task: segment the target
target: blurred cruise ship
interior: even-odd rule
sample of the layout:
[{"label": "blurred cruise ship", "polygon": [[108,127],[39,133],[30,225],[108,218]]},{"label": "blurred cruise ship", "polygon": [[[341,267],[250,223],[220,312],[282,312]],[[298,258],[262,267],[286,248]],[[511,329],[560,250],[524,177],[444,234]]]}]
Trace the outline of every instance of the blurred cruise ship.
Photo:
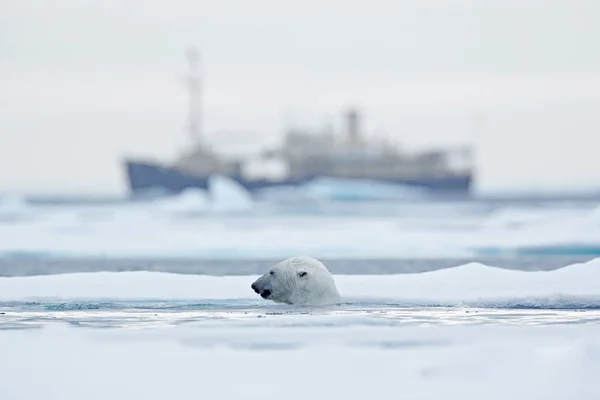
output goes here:
[{"label": "blurred cruise ship", "polygon": [[[188,82],[190,95],[189,133],[193,140],[189,147],[171,163],[128,157],[124,160],[125,170],[132,195],[156,191],[169,194],[177,194],[189,188],[208,189],[209,176],[216,174],[225,175],[240,184],[251,193],[260,189],[279,186],[298,186],[319,178],[370,181],[426,189],[433,193],[450,194],[469,194],[473,175],[470,148],[440,149],[409,154],[402,151],[388,143],[367,141],[361,129],[360,112],[355,109],[348,109],[344,116],[344,129],[337,133],[330,129],[319,132],[291,129],[286,132],[281,148],[265,151],[250,158],[231,159],[223,156],[214,151],[203,141],[199,131],[199,101],[200,83],[197,72],[197,56],[195,52],[189,52],[187,57],[191,67]],[[261,165],[265,168],[256,168]]]}]

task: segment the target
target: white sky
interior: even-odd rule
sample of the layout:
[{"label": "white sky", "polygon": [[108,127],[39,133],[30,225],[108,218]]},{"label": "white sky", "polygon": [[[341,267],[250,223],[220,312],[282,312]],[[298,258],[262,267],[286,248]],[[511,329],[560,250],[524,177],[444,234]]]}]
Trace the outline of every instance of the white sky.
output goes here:
[{"label": "white sky", "polygon": [[[385,135],[410,148],[474,141],[477,147],[478,185],[479,190],[600,187],[600,2],[592,0],[368,0],[314,0],[292,1],[262,0],[138,0],[3,0],[0,4],[0,191],[118,193],[126,189],[120,160],[126,153],[171,159],[185,140],[186,95],[181,81],[186,68],[184,52],[189,43],[200,47],[204,65],[204,128],[211,139],[225,141],[224,131],[237,132],[255,145],[275,141],[287,120],[317,125],[329,118],[338,126],[342,109],[349,104],[361,105],[369,134]],[[473,128],[475,115],[481,115],[482,129],[475,134]]]}]

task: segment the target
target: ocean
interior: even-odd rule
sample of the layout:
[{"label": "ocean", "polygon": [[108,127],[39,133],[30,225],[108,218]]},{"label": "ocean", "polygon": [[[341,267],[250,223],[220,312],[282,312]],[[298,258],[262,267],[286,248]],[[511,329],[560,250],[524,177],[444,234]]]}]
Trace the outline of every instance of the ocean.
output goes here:
[{"label": "ocean", "polygon": [[[0,359],[0,399],[147,399],[212,397],[230,399],[280,396],[291,399],[335,397],[350,399],[372,396],[394,399],[597,399],[600,393],[596,380],[600,366],[600,198],[570,199],[441,199],[407,191],[390,192],[323,185],[303,194],[291,190],[269,191],[255,200],[231,183],[222,182],[214,193],[190,191],[174,197],[139,200],[0,197],[0,340],[3,350]],[[342,305],[323,307],[298,307],[271,303],[258,297],[249,287],[253,280],[281,259],[296,255],[310,255],[323,261],[331,271],[343,297]]]}]

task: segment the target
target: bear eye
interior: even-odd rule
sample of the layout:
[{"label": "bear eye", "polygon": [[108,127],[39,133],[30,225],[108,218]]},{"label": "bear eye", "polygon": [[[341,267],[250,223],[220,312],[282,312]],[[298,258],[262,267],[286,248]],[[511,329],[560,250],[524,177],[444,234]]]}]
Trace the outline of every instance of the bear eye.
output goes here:
[{"label": "bear eye", "polygon": [[304,277],[307,273],[308,272],[303,271],[299,271],[298,274],[300,277]]},{"label": "bear eye", "polygon": [[270,275],[274,275],[275,271],[271,270],[270,273]]}]

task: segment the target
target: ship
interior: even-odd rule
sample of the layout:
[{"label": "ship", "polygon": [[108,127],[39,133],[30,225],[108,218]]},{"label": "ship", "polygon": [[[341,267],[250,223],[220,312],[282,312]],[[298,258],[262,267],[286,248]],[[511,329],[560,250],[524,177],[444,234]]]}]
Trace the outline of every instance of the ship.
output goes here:
[{"label": "ship", "polygon": [[154,193],[172,195],[191,189],[209,190],[210,177],[217,174],[227,177],[236,182],[252,194],[265,189],[280,187],[297,187],[322,178],[331,179],[369,181],[426,190],[433,194],[450,195],[468,195],[472,186],[473,172],[470,147],[433,149],[410,153],[401,150],[389,142],[369,140],[362,130],[360,111],[355,107],[350,107],[344,111],[342,132],[336,132],[330,127],[317,131],[293,127],[284,132],[282,145],[277,148],[264,150],[257,154],[238,158],[225,157],[214,150],[203,138],[200,129],[198,54],[194,49],[188,52],[189,74],[187,78],[190,101],[188,120],[189,145],[171,162],[135,157],[125,157],[123,162],[130,192],[134,197]]}]

